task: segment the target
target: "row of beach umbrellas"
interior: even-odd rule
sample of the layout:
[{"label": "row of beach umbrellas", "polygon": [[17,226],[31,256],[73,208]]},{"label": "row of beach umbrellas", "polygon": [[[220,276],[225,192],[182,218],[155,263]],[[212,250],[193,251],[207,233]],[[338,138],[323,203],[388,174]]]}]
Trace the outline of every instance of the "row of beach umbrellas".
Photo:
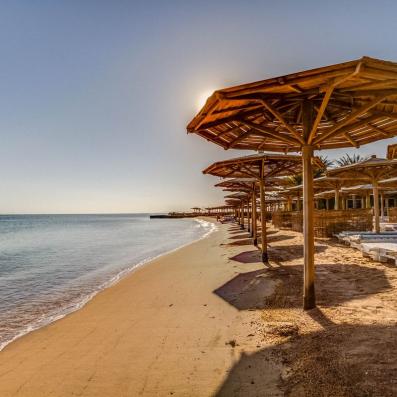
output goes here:
[{"label": "row of beach umbrellas", "polygon": [[[328,149],[355,148],[397,135],[397,63],[364,57],[357,60],[272,78],[215,91],[208,99],[205,105],[187,126],[188,133],[195,134],[227,150],[236,149],[254,152],[250,155],[212,164],[203,172],[225,178],[252,178],[257,181],[261,206],[262,248],[262,259],[267,262],[266,233],[265,195],[267,189],[273,187],[286,176],[302,173],[304,255],[303,306],[305,310],[316,307],[315,294],[314,232],[313,220],[314,206],[314,168],[322,166],[320,159],[314,156],[314,151]],[[391,174],[383,171],[388,167],[381,161],[376,160],[359,168],[353,166],[330,170],[328,176],[343,180],[353,179],[372,184],[374,192],[374,201],[378,200],[378,182]],[[375,201],[375,219],[378,207]],[[380,231],[377,223],[376,230]]]}]

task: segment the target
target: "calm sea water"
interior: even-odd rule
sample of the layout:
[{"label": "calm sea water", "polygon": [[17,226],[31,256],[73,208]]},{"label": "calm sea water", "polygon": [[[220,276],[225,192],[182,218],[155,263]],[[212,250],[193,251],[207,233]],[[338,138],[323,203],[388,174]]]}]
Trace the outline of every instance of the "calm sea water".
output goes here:
[{"label": "calm sea water", "polygon": [[0,216],[0,350],[17,337],[57,319],[81,307],[100,290],[110,285],[136,267],[155,257],[175,249],[200,238],[212,231],[214,226],[208,222],[191,219],[168,219],[150,220],[148,215],[34,215]]}]

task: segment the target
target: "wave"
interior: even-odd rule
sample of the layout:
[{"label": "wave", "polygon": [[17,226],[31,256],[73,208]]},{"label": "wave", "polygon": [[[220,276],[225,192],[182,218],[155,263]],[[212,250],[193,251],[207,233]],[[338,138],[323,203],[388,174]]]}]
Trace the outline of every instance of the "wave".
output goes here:
[{"label": "wave", "polygon": [[177,247],[153,256],[148,257],[122,270],[108,280],[99,285],[96,290],[82,297],[79,301],[70,303],[59,308],[56,312],[51,314],[47,313],[40,318],[33,321],[23,328],[11,338],[0,343],[0,352],[8,345],[26,334],[44,327],[61,319],[68,315],[81,309],[100,292],[118,283],[119,281],[139,268],[161,257],[176,251],[205,238],[219,229],[215,223],[196,218],[193,220],[198,223],[197,228],[204,228],[204,234],[201,236]]}]

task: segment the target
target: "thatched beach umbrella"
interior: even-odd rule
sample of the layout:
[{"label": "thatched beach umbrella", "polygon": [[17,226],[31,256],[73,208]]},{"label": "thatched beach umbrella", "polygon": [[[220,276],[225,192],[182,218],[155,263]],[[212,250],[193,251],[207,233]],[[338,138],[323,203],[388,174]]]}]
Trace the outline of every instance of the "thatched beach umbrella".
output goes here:
[{"label": "thatched beach umbrella", "polygon": [[235,158],[214,163],[205,169],[203,173],[225,178],[235,177],[236,178],[245,178],[249,177],[257,179],[259,183],[259,187],[261,215],[261,227],[262,231],[261,236],[262,261],[267,264],[268,260],[266,230],[265,188],[266,181],[272,178],[289,175],[293,175],[297,173],[301,172],[302,168],[300,156],[278,154],[258,153],[257,154]]},{"label": "thatched beach umbrella", "polygon": [[304,229],[304,309],[315,308],[314,278],[313,184],[312,158],[314,150],[355,147],[395,136],[397,132],[397,63],[364,57],[357,60],[306,71],[216,91],[207,101],[203,108],[187,127],[188,133],[194,133],[226,149],[230,148],[284,152],[302,152],[304,191],[303,209]]},{"label": "thatched beach umbrella", "polygon": [[240,208],[239,213],[239,222],[241,229],[245,229],[245,202],[247,205],[247,227],[248,231],[250,231],[249,222],[249,204],[250,192],[246,191],[244,192],[240,191],[232,194],[225,195],[225,199],[233,199],[238,201],[239,203]]},{"label": "thatched beach umbrella", "polygon": [[[334,202],[335,200],[334,209],[339,210],[341,206],[339,201],[341,188],[346,187],[357,185],[360,180],[365,183],[366,179],[364,178],[342,178],[336,177],[325,176],[313,179],[313,188],[315,192],[319,193],[331,190],[333,190],[334,194]],[[298,191],[303,192],[303,185],[298,185],[288,188],[288,191]]]},{"label": "thatched beach umbrella", "polygon": [[[248,228],[248,231],[250,231],[250,235],[253,239],[253,244],[257,247],[257,216],[256,193],[256,179],[252,178],[233,178],[231,179],[225,180],[216,184],[215,187],[221,187],[224,191],[237,192],[244,192],[251,196],[251,229]],[[248,219],[248,227],[249,223],[250,219]],[[244,225],[241,226],[244,227]]]},{"label": "thatched beach umbrella", "polygon": [[333,169],[327,171],[327,175],[335,177],[350,179],[355,178],[363,180],[364,179],[371,184],[373,189],[374,205],[375,227],[375,232],[380,233],[379,201],[379,181],[390,177],[397,176],[397,160],[390,160],[379,158],[373,155],[370,159],[354,164]]},{"label": "thatched beach umbrella", "polygon": [[[357,195],[361,196],[362,200],[362,208],[371,208],[370,196],[373,191],[373,186],[370,184],[365,184],[363,185],[359,185],[347,187],[342,187],[341,192],[345,195],[351,195],[353,196]],[[382,219],[384,215],[384,197],[386,193],[390,193],[394,191],[396,187],[395,184],[390,186],[380,184],[383,181],[379,181],[378,186],[378,190],[380,193],[381,198],[380,203],[380,209],[381,207],[380,215]],[[365,204],[363,198],[365,195]]]},{"label": "thatched beach umbrella", "polygon": [[[253,239],[253,244],[257,247],[257,210],[256,195],[260,188],[260,184],[257,178],[232,178],[221,181],[213,186],[217,187],[221,187],[224,191],[237,192],[243,192],[250,193],[252,197],[250,198],[251,204],[251,236]],[[267,178],[265,181],[265,191],[278,191],[283,188],[279,186],[283,186],[287,183],[286,179],[274,177],[272,178]]]}]

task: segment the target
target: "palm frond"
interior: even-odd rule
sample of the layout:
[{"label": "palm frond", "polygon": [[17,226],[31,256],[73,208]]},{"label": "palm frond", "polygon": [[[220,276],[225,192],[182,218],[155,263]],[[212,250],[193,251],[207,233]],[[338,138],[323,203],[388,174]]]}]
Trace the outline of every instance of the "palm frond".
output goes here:
[{"label": "palm frond", "polygon": [[370,158],[370,156],[363,156],[359,154],[352,154],[354,155],[345,154],[345,155],[335,161],[337,165],[341,166],[345,166],[358,163],[366,160]]}]

